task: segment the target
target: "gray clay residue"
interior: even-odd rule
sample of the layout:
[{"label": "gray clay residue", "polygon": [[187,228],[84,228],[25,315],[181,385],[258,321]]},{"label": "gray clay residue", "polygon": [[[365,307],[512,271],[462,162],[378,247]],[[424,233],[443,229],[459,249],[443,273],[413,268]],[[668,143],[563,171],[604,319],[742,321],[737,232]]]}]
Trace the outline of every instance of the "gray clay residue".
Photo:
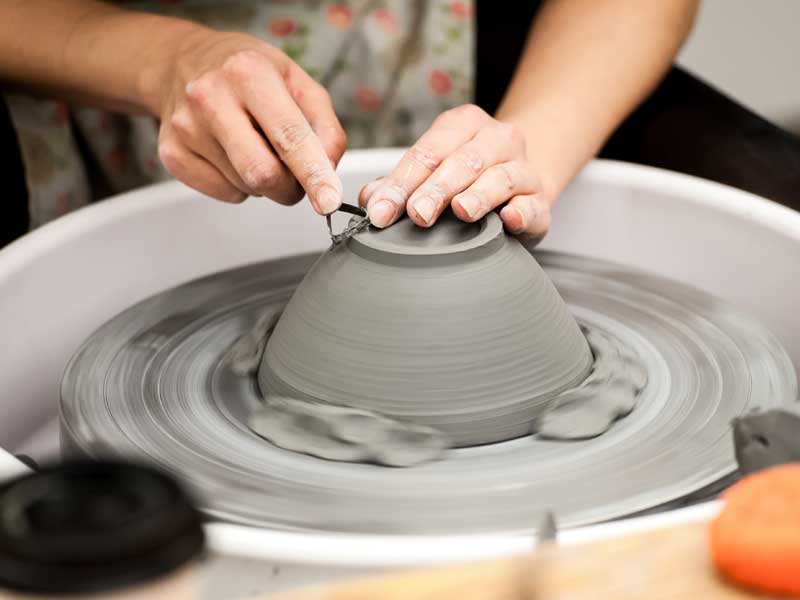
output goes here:
[{"label": "gray clay residue", "polygon": [[[389,418],[375,412],[300,399],[281,397],[267,397],[263,406],[250,416],[248,424],[255,433],[282,448],[335,461],[373,463],[389,466],[406,467],[437,459],[452,445],[446,434],[433,428]],[[589,325],[582,325],[581,330],[586,337],[595,359],[590,375],[577,387],[563,392],[551,404],[536,423],[535,434],[544,439],[563,440],[589,439],[605,433],[615,421],[630,414],[647,382],[646,369],[631,350],[614,337]],[[256,371],[269,335],[280,314],[280,309],[270,309],[258,320],[256,326],[236,343],[229,354],[231,369],[241,375],[253,375]]]},{"label": "gray clay residue", "polygon": [[537,418],[558,395],[582,383],[592,366],[592,351],[563,299],[536,260],[518,241],[505,235],[499,217],[492,213],[479,223],[466,225],[451,216],[425,232],[406,219],[385,230],[367,229],[324,253],[296,289],[268,341],[258,373],[258,386],[264,395],[354,408],[441,431],[456,448],[508,441],[529,434]]},{"label": "gray clay residue", "polygon": [[232,348],[228,358],[231,369],[238,375],[251,375],[256,373],[270,335],[282,312],[282,307],[277,307],[265,312],[258,320],[251,330],[241,337]]},{"label": "gray clay residue", "polygon": [[615,420],[630,414],[647,379],[643,365],[613,337],[588,326],[582,332],[548,277],[530,254],[517,241],[505,235],[496,214],[470,225],[448,217],[426,231],[405,220],[386,230],[366,229],[325,253],[309,271],[280,316],[271,309],[232,350],[231,364],[237,373],[256,373],[266,405],[248,419],[251,429],[279,447],[333,460],[409,466],[441,457],[445,449],[505,441],[530,434],[535,429],[544,439],[588,439],[606,432]]},{"label": "gray clay residue", "polygon": [[537,427],[537,434],[546,439],[586,439],[598,436],[607,431],[615,420],[626,416],[634,409],[636,402],[647,382],[647,372],[639,358],[617,340],[604,332],[584,326],[582,329],[593,352],[595,359],[592,371],[580,386],[562,393],[557,397],[540,418]]},{"label": "gray clay residue", "polygon": [[[529,433],[533,424],[513,441],[445,450],[439,459],[397,470],[371,464],[323,460],[267,442],[247,427],[251,416],[274,417],[267,429],[289,416],[290,430],[298,415],[337,443],[363,442],[371,431],[384,435],[395,427],[372,413],[364,424],[362,408],[344,409],[344,428],[303,416],[306,407],[273,395],[267,404],[256,383],[254,370],[273,318],[282,310],[318,256],[307,255],[280,259],[220,273],[165,291],[119,314],[90,337],[69,364],[62,383],[60,412],[61,444],[67,456],[133,459],[151,463],[178,476],[196,492],[209,519],[290,531],[385,534],[464,534],[529,531],[551,509],[560,527],[584,525],[694,499],[713,481],[725,479],[736,470],[730,421],[757,409],[798,411],[797,378],[790,359],[775,337],[747,315],[697,289],[598,260],[540,252],[536,258],[585,332],[592,343],[586,374],[570,388],[585,387],[601,372],[602,352],[592,333],[607,334],[622,357],[630,355],[643,365],[648,378],[632,412],[595,439],[554,441]],[[778,415],[745,430],[737,420],[742,447],[758,466],[796,457],[792,419]],[[387,461],[366,448],[343,448],[367,463]],[[474,390],[465,389],[444,398],[463,403]],[[557,417],[570,393],[549,404]],[[602,413],[601,427],[627,404]],[[340,377],[366,376],[352,364]],[[419,459],[415,455],[398,454],[406,465]],[[426,447],[415,438],[411,450]]]},{"label": "gray clay residue", "polygon": [[783,410],[772,410],[763,412],[755,412],[733,419],[733,429],[736,457],[740,472],[747,474],[781,464],[800,461],[800,415]]},{"label": "gray clay residue", "polygon": [[[248,425],[257,434],[282,448],[331,460],[370,463],[399,467],[410,466],[439,458],[450,445],[448,437],[433,428],[391,419],[374,412],[341,406],[285,397],[267,397],[262,408],[255,411],[248,419]],[[266,344],[284,307],[271,307],[259,318],[254,326],[234,344],[226,357],[232,371],[241,376],[254,376],[257,372]]]},{"label": "gray clay residue", "polygon": [[411,466],[440,457],[449,445],[447,437],[432,428],[390,419],[373,412],[288,398],[271,397],[265,400],[265,407],[253,414],[248,422],[253,431],[283,448],[332,460],[370,463],[400,467]]}]

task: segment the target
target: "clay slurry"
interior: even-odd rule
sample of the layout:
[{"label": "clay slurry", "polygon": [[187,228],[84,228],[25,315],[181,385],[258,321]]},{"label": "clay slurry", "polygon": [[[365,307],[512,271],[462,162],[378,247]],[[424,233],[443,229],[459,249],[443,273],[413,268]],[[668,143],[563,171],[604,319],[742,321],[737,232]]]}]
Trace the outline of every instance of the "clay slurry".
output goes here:
[{"label": "clay slurry", "polygon": [[616,339],[605,332],[584,326],[583,330],[595,358],[592,370],[584,382],[576,388],[564,392],[557,397],[543,414],[537,425],[537,434],[546,439],[585,439],[595,437],[607,431],[613,422],[629,414],[634,408],[638,398],[647,383],[647,372],[640,359]]},{"label": "clay slurry", "polygon": [[476,223],[465,223],[448,214],[430,229],[421,229],[406,219],[385,230],[369,228],[326,252],[307,274],[280,317],[268,312],[234,350],[234,369],[251,371],[258,363],[258,385],[266,405],[249,419],[251,429],[280,447],[333,460],[408,466],[440,457],[447,448],[470,447],[527,436],[535,428],[548,439],[585,439],[602,434],[617,419],[631,412],[646,379],[643,368],[609,336],[597,331],[581,331],[557,290],[533,257],[516,240],[505,235],[499,218],[493,213]]},{"label": "clay slurry", "polygon": [[400,467],[411,466],[441,457],[449,445],[447,437],[433,428],[387,418],[369,411],[288,398],[271,397],[265,399],[265,407],[251,415],[248,424],[254,432],[283,448],[332,460],[369,463]]},{"label": "clay slurry", "polygon": [[[447,435],[433,428],[389,418],[375,412],[287,397],[266,397],[263,407],[252,413],[247,424],[255,433],[282,448],[331,460],[369,463],[400,467],[411,466],[440,458],[451,445]],[[646,369],[632,351],[608,333],[582,324],[581,329],[587,339],[595,360],[589,376],[578,387],[565,391],[555,399],[536,424],[534,433],[545,439],[565,440],[586,439],[598,436],[607,431],[616,420],[630,414],[647,382]],[[241,337],[227,356],[231,367],[237,374],[255,376],[267,339],[280,315],[280,307],[264,312],[253,330]]]},{"label": "clay slurry", "polygon": [[[260,436],[283,448],[332,460],[370,463],[401,467],[410,466],[438,458],[450,446],[447,437],[435,429],[394,420],[373,412],[300,399],[281,397],[264,398],[264,406],[252,413],[248,420],[249,427]],[[238,375],[255,377],[268,339],[284,307],[279,305],[264,312],[253,327],[236,342],[229,352],[226,359],[232,371]]]}]

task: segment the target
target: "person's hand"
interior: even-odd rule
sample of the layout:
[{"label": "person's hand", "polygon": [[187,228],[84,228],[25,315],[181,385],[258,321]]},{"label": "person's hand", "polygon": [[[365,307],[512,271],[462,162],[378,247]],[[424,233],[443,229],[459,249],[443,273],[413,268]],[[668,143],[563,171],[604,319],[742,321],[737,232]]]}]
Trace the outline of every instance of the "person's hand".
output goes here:
[{"label": "person's hand", "polygon": [[316,212],[324,215],[335,211],[342,202],[342,185],[334,170],[345,149],[346,139],[326,90],[277,48],[248,35],[199,29],[182,41],[181,50],[167,74],[157,102],[160,113],[159,157],[172,175],[191,187],[211,197],[228,202],[240,202],[248,196],[264,196],[283,204],[294,204],[302,198],[305,190]]},{"label": "person's hand", "polygon": [[500,216],[506,229],[511,233],[541,240],[549,228],[551,203],[527,159],[524,137],[515,126],[494,119],[476,105],[464,105],[442,113],[427,131],[405,154],[391,174],[363,186],[358,202],[367,208],[371,223],[378,227],[386,227],[400,218],[405,210],[413,222],[422,227],[430,227],[449,205],[455,214],[462,221],[474,222],[501,205]]}]

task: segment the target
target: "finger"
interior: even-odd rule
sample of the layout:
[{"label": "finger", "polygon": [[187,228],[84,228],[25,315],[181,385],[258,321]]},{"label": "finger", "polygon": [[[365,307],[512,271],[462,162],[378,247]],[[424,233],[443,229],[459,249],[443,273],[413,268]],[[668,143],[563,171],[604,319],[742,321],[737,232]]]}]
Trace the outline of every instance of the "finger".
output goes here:
[{"label": "finger", "polygon": [[320,140],[286,88],[283,78],[273,69],[265,71],[262,66],[259,78],[240,78],[238,87],[245,107],[255,119],[284,163],[303,187],[316,211],[321,214],[328,214],[338,209],[342,201],[342,186]]},{"label": "finger", "polygon": [[531,195],[521,195],[513,197],[500,212],[500,216],[506,228],[510,233],[528,238],[532,241],[537,242],[544,238],[550,226],[550,206],[537,194]]},{"label": "finger", "polygon": [[385,227],[397,220],[402,213],[409,197],[437,168],[445,158],[474,136],[489,118],[480,108],[470,105],[466,105],[445,112],[436,119],[433,124],[403,156],[384,184],[373,195],[368,206],[368,212],[372,223],[379,227]]},{"label": "finger", "polygon": [[191,111],[196,111],[208,125],[212,134],[219,142],[240,178],[255,195],[268,197],[281,204],[294,204],[303,197],[303,190],[291,172],[275,155],[265,137],[255,126],[242,106],[229,90],[215,81],[200,79],[186,89]]},{"label": "finger", "polygon": [[486,214],[515,196],[522,195],[535,194],[538,190],[538,180],[527,166],[515,161],[495,165],[486,170],[473,184],[452,199],[452,208],[457,217],[464,221],[473,222],[481,218]]},{"label": "finger", "polygon": [[374,193],[384,182],[386,178],[381,176],[363,186],[359,193],[358,202],[361,207],[366,207],[370,199]]},{"label": "finger", "polygon": [[288,78],[290,89],[295,100],[321,142],[326,153],[335,168],[347,147],[346,134],[337,117],[327,90],[317,82],[301,68],[294,63],[290,65]]},{"label": "finger", "polygon": [[205,159],[217,168],[228,180],[232,185],[247,195],[259,195],[256,191],[250,188],[243,180],[233,166],[221,144],[213,138],[209,131],[197,123],[190,112],[183,110],[177,110],[170,120],[170,127],[180,142],[189,150]]},{"label": "finger", "polygon": [[225,202],[236,203],[242,202],[247,196],[231,184],[223,174],[206,160],[190,151],[183,146],[173,142],[164,142],[159,147],[159,157],[168,171],[177,179],[194,189],[208,196]]},{"label": "finger", "polygon": [[[449,155],[421,186],[412,194],[408,201],[408,212],[411,219],[418,225],[425,227],[432,225],[441,213],[450,203],[454,196],[472,185],[480,175],[493,165],[509,160],[523,149],[522,139],[512,126],[496,122],[480,129],[473,138]],[[510,198],[513,193],[505,197]]]}]

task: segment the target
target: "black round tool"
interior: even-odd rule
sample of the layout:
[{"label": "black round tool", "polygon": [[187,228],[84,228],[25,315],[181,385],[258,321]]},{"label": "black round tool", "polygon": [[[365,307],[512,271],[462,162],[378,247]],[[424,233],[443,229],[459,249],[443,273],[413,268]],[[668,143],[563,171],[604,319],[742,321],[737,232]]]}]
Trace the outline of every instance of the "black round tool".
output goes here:
[{"label": "black round tool", "polygon": [[200,516],[187,494],[171,477],[147,467],[116,462],[81,461],[50,467],[4,484],[0,489],[0,587],[28,594],[68,595],[105,592],[142,585],[173,572],[199,558],[204,549],[204,536]]}]

